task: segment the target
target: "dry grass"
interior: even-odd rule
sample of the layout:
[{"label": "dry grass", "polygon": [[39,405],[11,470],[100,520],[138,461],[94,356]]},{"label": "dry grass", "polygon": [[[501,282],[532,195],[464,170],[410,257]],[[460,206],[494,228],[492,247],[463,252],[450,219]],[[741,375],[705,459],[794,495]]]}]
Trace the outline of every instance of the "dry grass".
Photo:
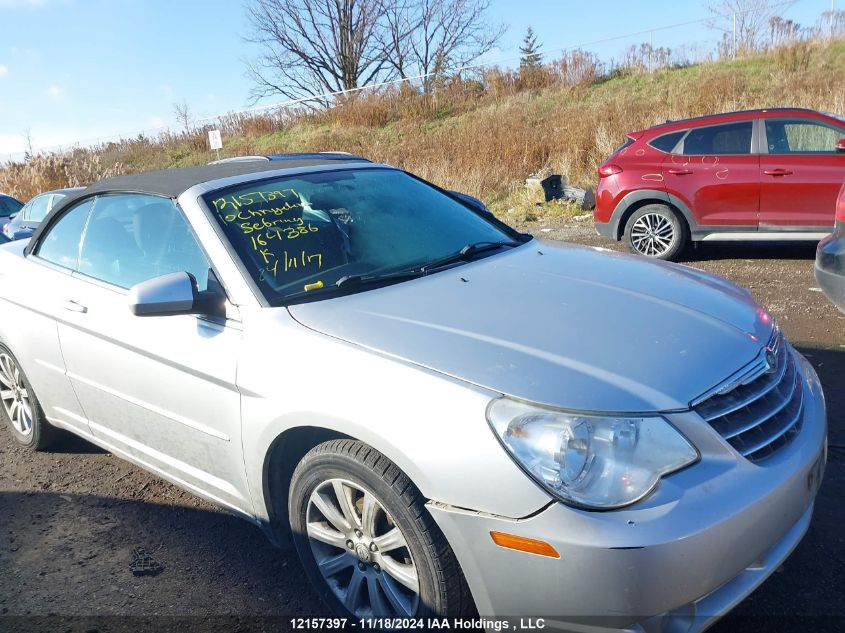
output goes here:
[{"label": "dry grass", "polygon": [[[801,43],[738,61],[710,63],[645,73],[641,68],[616,68],[609,77],[595,60],[581,54],[556,62],[529,77],[494,69],[481,76],[449,80],[427,95],[406,87],[361,95],[319,113],[300,112],[258,117],[232,116],[220,122],[227,156],[258,153],[343,150],[406,168],[442,186],[479,196],[498,210],[532,207],[522,190],[525,177],[541,171],[566,174],[570,182],[593,186],[596,166],[624,139],[625,133],[669,119],[753,107],[800,106],[845,113],[845,42]],[[205,129],[153,139],[142,137],[58,156],[54,155],[0,167],[0,188],[24,198],[44,189],[89,182],[105,175],[204,163],[214,157],[207,149]]]}]

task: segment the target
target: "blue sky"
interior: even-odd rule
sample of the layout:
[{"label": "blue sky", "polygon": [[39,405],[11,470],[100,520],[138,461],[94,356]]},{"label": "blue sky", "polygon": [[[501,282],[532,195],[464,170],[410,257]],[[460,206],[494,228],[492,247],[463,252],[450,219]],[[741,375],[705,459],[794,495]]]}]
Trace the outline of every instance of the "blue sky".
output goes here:
[{"label": "blue sky", "polygon": [[[24,149],[24,131],[30,130],[35,149],[86,143],[120,134],[127,136],[173,124],[173,102],[186,101],[195,117],[208,116],[246,107],[250,84],[244,73],[243,59],[255,56],[255,49],[241,39],[247,28],[243,0],[0,0],[0,161]],[[646,34],[595,44],[591,42],[707,17],[707,2],[652,0],[605,0],[598,2],[555,0],[493,0],[490,19],[509,26],[499,48],[487,56],[487,60],[512,63],[527,26],[533,26],[550,60],[563,49],[585,44],[604,59],[620,55],[628,45],[649,40]],[[653,32],[654,46],[706,48],[718,37],[702,23]],[[831,0],[799,0],[783,14],[805,25],[812,25]]]}]

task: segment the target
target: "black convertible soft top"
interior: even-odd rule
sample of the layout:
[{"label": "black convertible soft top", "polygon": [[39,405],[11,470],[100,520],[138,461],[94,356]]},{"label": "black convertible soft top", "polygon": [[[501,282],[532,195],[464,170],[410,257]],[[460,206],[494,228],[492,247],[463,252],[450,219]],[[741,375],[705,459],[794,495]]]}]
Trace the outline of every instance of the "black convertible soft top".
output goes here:
[{"label": "black convertible soft top", "polygon": [[154,194],[175,198],[194,185],[226,177],[284,169],[294,168],[369,162],[365,159],[352,155],[340,157],[333,155],[322,157],[317,154],[307,157],[296,157],[263,161],[262,160],[224,163],[182,168],[176,168],[108,178],[98,181],[79,193],[79,197],[87,196],[93,193],[127,191]]}]

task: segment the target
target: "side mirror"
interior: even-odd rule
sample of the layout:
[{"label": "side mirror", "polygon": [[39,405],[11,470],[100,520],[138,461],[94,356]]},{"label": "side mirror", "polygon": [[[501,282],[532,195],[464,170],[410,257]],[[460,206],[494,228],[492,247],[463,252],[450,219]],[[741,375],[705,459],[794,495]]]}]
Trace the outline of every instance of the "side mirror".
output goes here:
[{"label": "side mirror", "polygon": [[841,153],[845,151],[845,138],[841,139],[839,139],[836,144],[836,151]]},{"label": "side mirror", "polygon": [[225,296],[215,291],[198,292],[196,279],[187,272],[177,272],[160,276],[140,283],[132,287],[129,294],[129,308],[135,316],[165,316],[185,314],[197,314],[220,315],[225,314]]},{"label": "side mirror", "polygon": [[490,211],[482,201],[472,196],[456,191],[449,191],[450,194],[471,208],[480,213],[493,217],[494,214]]}]

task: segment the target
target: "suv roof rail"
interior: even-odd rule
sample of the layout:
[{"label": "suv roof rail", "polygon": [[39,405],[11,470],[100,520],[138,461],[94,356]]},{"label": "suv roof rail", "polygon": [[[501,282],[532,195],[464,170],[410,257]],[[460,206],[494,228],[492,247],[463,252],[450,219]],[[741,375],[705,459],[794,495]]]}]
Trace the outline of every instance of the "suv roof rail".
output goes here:
[{"label": "suv roof rail", "polygon": [[667,119],[662,125],[707,119],[722,116],[741,114],[749,114],[767,112],[790,111],[797,111],[818,113],[818,111],[810,108],[800,107],[771,107],[767,108],[761,108],[741,110],[722,112],[679,119]]}]

